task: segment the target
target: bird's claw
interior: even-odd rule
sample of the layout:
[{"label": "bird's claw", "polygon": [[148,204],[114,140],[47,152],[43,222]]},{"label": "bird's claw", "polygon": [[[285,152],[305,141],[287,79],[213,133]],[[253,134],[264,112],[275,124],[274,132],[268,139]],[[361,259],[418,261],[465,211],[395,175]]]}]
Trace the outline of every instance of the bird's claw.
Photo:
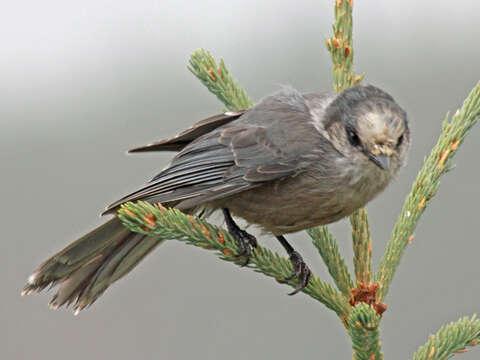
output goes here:
[{"label": "bird's claw", "polygon": [[290,260],[294,268],[294,272],[291,275],[284,279],[285,281],[289,281],[297,277],[298,282],[296,287],[294,291],[287,295],[294,295],[301,291],[307,286],[311,276],[311,272],[301,256],[298,252],[295,251],[290,254]]},{"label": "bird's claw", "polygon": [[231,229],[230,231],[236,240],[239,247],[239,251],[236,257],[245,257],[245,262],[240,266],[245,267],[249,262],[252,253],[252,249],[257,247],[257,241],[255,237],[247,232],[238,228],[236,229]]}]

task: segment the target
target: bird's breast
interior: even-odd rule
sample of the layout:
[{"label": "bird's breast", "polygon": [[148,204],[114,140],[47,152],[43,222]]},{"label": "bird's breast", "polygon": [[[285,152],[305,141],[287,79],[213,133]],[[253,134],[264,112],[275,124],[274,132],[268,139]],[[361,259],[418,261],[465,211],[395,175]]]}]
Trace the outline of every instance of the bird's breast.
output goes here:
[{"label": "bird's breast", "polygon": [[233,214],[261,227],[266,231],[277,235],[294,232],[320,225],[332,223],[345,217],[364,205],[384,189],[391,179],[386,172],[377,173],[376,169],[367,176],[360,176],[354,171],[345,171],[343,175],[325,176],[322,172],[306,171],[295,176],[267,183],[257,187],[216,202],[214,207],[228,207]]}]

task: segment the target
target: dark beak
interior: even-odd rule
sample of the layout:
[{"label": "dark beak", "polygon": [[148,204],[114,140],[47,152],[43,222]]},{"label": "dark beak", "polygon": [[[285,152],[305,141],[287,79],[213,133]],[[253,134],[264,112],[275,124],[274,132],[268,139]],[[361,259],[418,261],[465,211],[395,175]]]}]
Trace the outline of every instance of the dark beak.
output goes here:
[{"label": "dark beak", "polygon": [[389,168],[389,157],[386,155],[382,154],[377,156],[372,154],[369,154],[369,158],[378,166],[382,169],[384,170],[388,170]]}]

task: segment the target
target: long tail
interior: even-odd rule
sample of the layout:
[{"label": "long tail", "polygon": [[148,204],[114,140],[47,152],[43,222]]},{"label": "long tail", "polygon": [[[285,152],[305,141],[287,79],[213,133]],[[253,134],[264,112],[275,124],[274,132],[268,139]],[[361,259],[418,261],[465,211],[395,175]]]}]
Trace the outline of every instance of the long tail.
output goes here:
[{"label": "long tail", "polygon": [[22,295],[26,295],[35,291],[40,291],[48,286],[60,285],[58,290],[50,302],[50,307],[56,310],[59,306],[74,304],[75,315],[84,308],[91,305],[111,284],[125,275],[131,270],[149,253],[164,240],[131,232],[123,226],[117,218],[114,218],[75,241],[43,263],[29,278]]}]

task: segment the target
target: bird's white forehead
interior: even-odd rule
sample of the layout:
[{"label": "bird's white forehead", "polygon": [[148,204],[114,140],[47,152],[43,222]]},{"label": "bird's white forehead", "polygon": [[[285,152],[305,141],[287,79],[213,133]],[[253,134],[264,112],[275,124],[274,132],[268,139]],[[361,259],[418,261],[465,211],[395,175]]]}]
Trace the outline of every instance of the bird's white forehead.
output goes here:
[{"label": "bird's white forehead", "polygon": [[375,142],[388,142],[396,139],[400,135],[403,130],[403,125],[400,118],[389,112],[369,112],[362,114],[358,120],[357,128],[360,136],[367,139],[372,140]]},{"label": "bird's white forehead", "polygon": [[381,133],[387,131],[387,125],[385,120],[385,116],[384,114],[380,114],[376,112],[369,112],[362,116],[361,120],[362,124],[361,124],[363,128],[372,132],[377,133]]}]

